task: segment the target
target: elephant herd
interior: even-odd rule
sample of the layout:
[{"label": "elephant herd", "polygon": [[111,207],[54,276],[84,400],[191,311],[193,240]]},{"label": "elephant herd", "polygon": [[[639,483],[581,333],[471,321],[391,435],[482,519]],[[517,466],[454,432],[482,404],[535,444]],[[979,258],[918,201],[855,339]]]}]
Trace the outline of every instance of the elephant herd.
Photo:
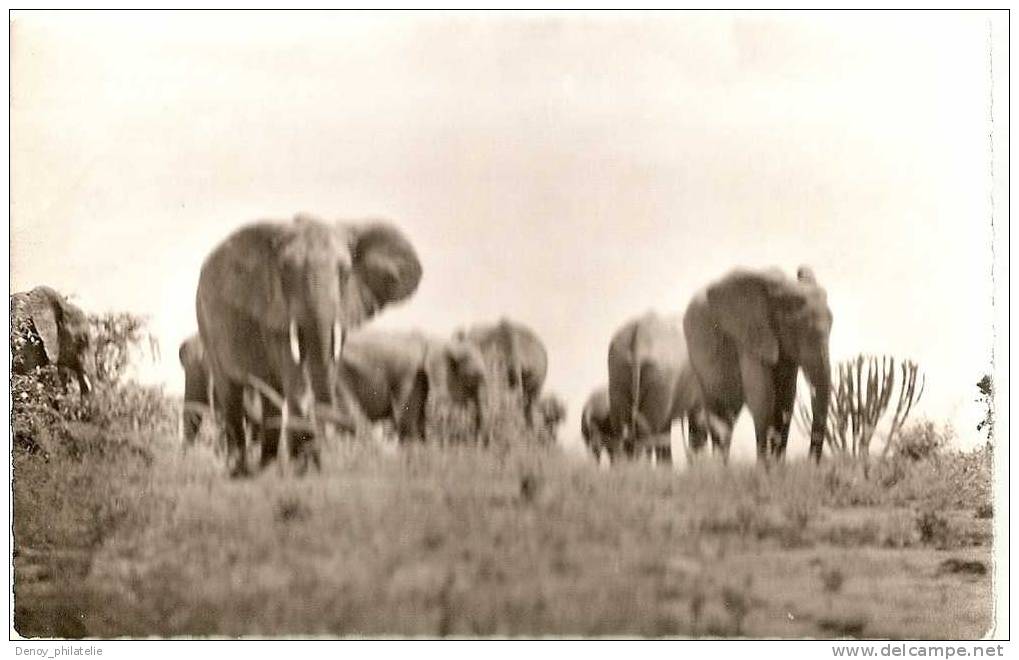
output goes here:
[{"label": "elephant herd", "polygon": [[397,228],[383,221],[329,223],[301,213],[289,222],[261,222],[241,227],[214,249],[202,264],[196,298],[198,333],[182,342],[179,356],[185,371],[185,402],[181,429],[185,447],[193,443],[203,416],[213,410],[225,427],[228,470],[233,477],[249,474],[245,449],[249,441],[261,442],[261,469],[276,459],[294,460],[299,472],[320,464],[320,439],[340,429],[353,432],[363,423],[389,422],[402,441],[424,439],[430,400],[439,398],[473,411],[479,431],[486,423],[485,393],[494,377],[519,393],[526,421],[534,424],[534,406],[547,374],[547,354],[541,341],[529,328],[506,319],[457,331],[447,338],[429,336],[417,331],[382,331],[364,325],[385,307],[406,300],[415,292],[424,271],[413,246]]},{"label": "elephant herd", "polygon": [[815,461],[821,458],[831,389],[829,338],[833,319],[825,293],[809,268],[801,265],[794,280],[777,269],[734,269],[696,293],[681,316],[663,316],[651,311],[626,323],[612,337],[608,351],[608,384],[593,391],[582,410],[581,429],[586,444],[597,459],[604,452],[611,460],[618,454],[632,456],[640,450],[664,461],[671,461],[670,434],[673,420],[686,420],[690,455],[702,450],[710,436],[714,449],[727,461],[734,423],[745,404],[754,421],[758,461],[784,458],[793,411],[798,371],[802,370],[811,388],[812,423],[809,453]]},{"label": "elephant herd", "polygon": [[[486,392],[494,383],[518,393],[524,419],[533,427],[548,366],[546,347],[532,329],[507,319],[458,330],[444,338],[413,331],[379,330],[364,325],[386,307],[409,299],[424,274],[417,252],[401,231],[385,221],[327,222],[303,213],[288,221],[254,223],[241,227],[216,246],[202,264],[196,296],[197,332],[181,344],[179,354],[185,373],[185,401],[180,425],[184,447],[192,445],[204,415],[214,411],[224,425],[228,471],[233,477],[249,474],[246,449],[249,441],[261,444],[261,465],[294,461],[299,472],[320,464],[321,440],[339,429],[353,433],[364,423],[389,422],[401,441],[424,440],[431,401],[442,400],[471,411],[479,432],[486,424]],[[666,316],[650,311],[624,324],[612,337],[607,352],[608,383],[592,392],[582,412],[581,429],[586,444],[596,458],[647,452],[663,461],[671,461],[670,436],[673,420],[686,420],[690,453],[700,452],[708,440],[727,459],[734,423],[745,404],[754,418],[758,460],[781,459],[785,453],[800,369],[811,386],[810,457],[821,459],[831,387],[828,344],[833,319],[825,292],[810,269],[801,265],[794,280],[776,269],[734,269],[693,295],[682,315]],[[30,321],[29,340],[12,346],[15,374],[52,364],[73,372],[84,395],[90,391],[95,362],[86,315],[51,288],[39,287],[10,297],[14,317]]]}]

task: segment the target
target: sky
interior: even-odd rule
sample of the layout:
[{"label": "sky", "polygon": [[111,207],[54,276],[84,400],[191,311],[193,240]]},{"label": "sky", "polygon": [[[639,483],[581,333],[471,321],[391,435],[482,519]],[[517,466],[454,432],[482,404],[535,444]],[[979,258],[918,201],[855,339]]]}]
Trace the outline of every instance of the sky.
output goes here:
[{"label": "sky", "polygon": [[[916,360],[928,382],[917,414],[954,424],[964,447],[980,443],[975,382],[990,369],[992,336],[991,221],[991,45],[1005,29],[1002,20],[977,13],[686,13],[168,14],[15,12],[11,29],[11,291],[48,283],[91,311],[126,310],[147,316],[162,349],[161,359],[137,366],[136,378],[183,392],[177,345],[196,329],[194,298],[201,261],[221,239],[247,222],[310,212],[328,218],[388,217],[409,235],[425,267],[420,287],[408,302],[385,310],[372,324],[448,334],[458,327],[506,316],[535,328],[550,352],[547,387],[568,402],[565,444],[579,443],[579,412],[589,391],[606,380],[607,343],[618,326],[649,309],[680,314],[695,291],[734,266],[795,268],[808,263],[827,290],[834,318],[830,350],[835,361],[863,352]],[[752,454],[752,422],[743,415],[733,444],[737,453]],[[805,453],[805,442],[792,441],[790,453]]]}]

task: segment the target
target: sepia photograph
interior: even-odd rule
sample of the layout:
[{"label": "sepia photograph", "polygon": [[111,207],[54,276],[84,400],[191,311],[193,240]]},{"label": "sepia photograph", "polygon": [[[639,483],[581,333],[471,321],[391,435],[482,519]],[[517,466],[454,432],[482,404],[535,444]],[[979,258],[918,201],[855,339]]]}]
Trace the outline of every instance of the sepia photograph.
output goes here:
[{"label": "sepia photograph", "polygon": [[41,640],[715,640],[822,640],[836,656],[867,640],[925,642],[904,655],[930,655],[936,640],[978,641],[970,655],[996,655],[989,640],[1008,640],[1008,301],[1009,13],[999,11],[131,11],[11,10],[9,16],[10,641],[27,648]]}]

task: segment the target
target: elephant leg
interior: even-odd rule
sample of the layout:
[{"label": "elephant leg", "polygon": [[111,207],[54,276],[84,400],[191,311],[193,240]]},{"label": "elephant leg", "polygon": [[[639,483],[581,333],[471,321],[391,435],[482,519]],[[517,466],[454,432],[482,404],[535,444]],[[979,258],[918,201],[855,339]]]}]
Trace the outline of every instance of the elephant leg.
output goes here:
[{"label": "elephant leg", "polygon": [[280,442],[286,445],[282,455],[278,457],[282,473],[287,472],[292,462],[294,471],[298,476],[306,474],[311,467],[321,469],[321,446],[327,423],[316,418],[316,401],[305,377],[284,384],[285,396],[280,435]]},{"label": "elephant leg", "polygon": [[264,450],[265,442],[265,431],[262,422],[261,415],[257,418],[251,415],[250,411],[246,411],[245,418],[245,440],[249,449],[258,446],[260,454],[259,461],[261,465],[261,454]]},{"label": "elephant leg", "polygon": [[[289,460],[293,465],[295,474],[303,477],[312,467],[321,470],[321,459],[320,448],[322,439],[309,414],[299,416],[291,414],[291,410],[303,410],[288,402],[286,406],[287,410],[284,427],[281,433],[281,439],[285,438],[288,444]],[[311,405],[304,407],[307,412],[311,412]]]},{"label": "elephant leg", "polygon": [[523,412],[525,420],[526,429],[533,429],[536,427],[534,407],[536,396],[525,389],[522,390],[523,406]]},{"label": "elephant leg", "polygon": [[649,457],[655,465],[662,464],[671,464],[672,460],[671,445],[671,429],[664,432],[654,433],[648,436],[643,440]]},{"label": "elephant leg", "polygon": [[320,440],[315,433],[303,430],[294,430],[291,434],[292,457],[294,458],[296,472],[299,476],[305,474],[313,467],[317,470],[321,471],[321,457]]},{"label": "elephant leg", "polygon": [[264,469],[277,458],[280,435],[282,428],[282,410],[266,397],[262,396],[261,452],[260,459],[260,469]]},{"label": "elephant leg", "polygon": [[620,451],[621,457],[631,461],[634,457],[635,453],[635,448],[634,444],[632,440],[626,439],[621,443],[620,447]]},{"label": "elephant leg", "polygon": [[706,415],[702,413],[697,413],[689,416],[687,420],[688,441],[690,449],[693,454],[698,454],[702,452],[707,443],[708,435],[706,420]]},{"label": "elephant leg", "polygon": [[203,416],[202,412],[197,409],[197,404],[185,400],[181,416],[181,437],[182,447],[186,450],[195,445],[195,439],[200,428]]},{"label": "elephant leg", "polygon": [[244,414],[243,399],[243,387],[235,383],[227,381],[216,387],[215,394],[219,409],[222,413],[227,443],[227,463],[228,471],[231,477],[240,477],[248,474],[243,423]]},{"label": "elephant leg", "polygon": [[393,403],[392,415],[396,431],[401,442],[413,441],[424,442],[427,425],[427,402],[429,395],[429,386],[428,375],[422,371],[417,373],[413,379],[408,392],[401,392],[397,401]]},{"label": "elephant leg", "polygon": [[776,428],[772,434],[772,453],[774,457],[781,460],[785,455],[795,401],[798,366],[794,363],[788,362],[781,362],[774,368],[774,385],[775,397],[773,419]]},{"label": "elephant leg", "polygon": [[735,415],[731,415],[723,410],[721,411],[709,411],[705,413],[705,419],[706,431],[711,438],[714,453],[721,454],[724,463],[728,462],[735,419]]},{"label": "elephant leg", "polygon": [[767,462],[769,458],[769,440],[776,431],[774,416],[775,404],[774,379],[771,369],[753,357],[744,355],[740,357],[740,368],[745,402],[750,411],[754,421],[758,462]]}]

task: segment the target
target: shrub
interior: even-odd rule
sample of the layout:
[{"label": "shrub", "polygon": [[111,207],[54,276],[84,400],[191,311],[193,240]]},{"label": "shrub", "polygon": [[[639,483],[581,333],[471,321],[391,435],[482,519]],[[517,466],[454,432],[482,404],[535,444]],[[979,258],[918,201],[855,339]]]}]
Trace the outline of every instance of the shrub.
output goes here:
[{"label": "shrub", "polygon": [[920,461],[927,460],[941,453],[954,439],[954,432],[948,424],[939,429],[931,420],[920,420],[905,428],[898,436],[893,439],[892,452],[893,458],[900,458],[912,461]]},{"label": "shrub", "polygon": [[[96,441],[97,433],[83,430],[82,424],[102,429],[108,438],[123,433],[149,430],[174,433],[178,407],[166,397],[161,388],[120,381],[131,356],[143,351],[147,339],[147,350],[154,356],[158,349],[146,330],[144,319],[127,313],[109,313],[90,317],[97,368],[93,392],[89,397],[81,396],[73,379],[64,379],[58,368],[52,365],[35,369],[27,375],[12,374],[11,386],[14,439],[15,448],[31,453],[41,453],[45,456],[58,447],[67,448],[72,455],[79,455]],[[24,319],[15,314],[12,326],[12,347],[34,339]]]},{"label": "shrub", "polygon": [[99,382],[112,383],[119,382],[130,362],[132,356],[147,354],[156,359],[159,354],[158,341],[146,330],[147,320],[143,317],[126,312],[109,312],[102,314],[90,314],[89,321],[93,337],[96,371],[95,377]]}]

